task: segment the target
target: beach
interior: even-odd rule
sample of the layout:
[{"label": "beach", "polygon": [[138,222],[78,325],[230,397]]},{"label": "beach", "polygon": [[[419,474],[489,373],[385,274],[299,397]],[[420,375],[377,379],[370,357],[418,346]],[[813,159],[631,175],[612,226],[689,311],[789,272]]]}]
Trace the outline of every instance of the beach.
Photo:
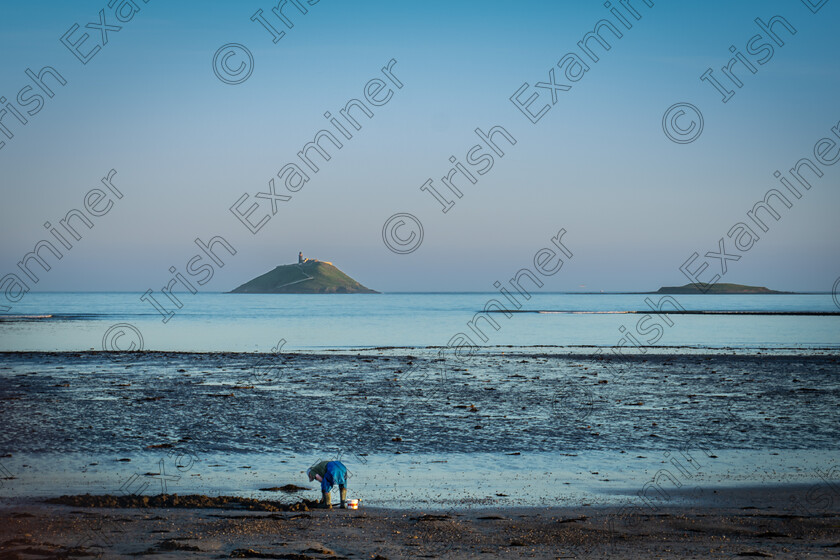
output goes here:
[{"label": "beach", "polygon": [[653,512],[634,514],[613,508],[506,508],[458,509],[446,512],[374,508],[280,512],[244,510],[240,508],[105,508],[36,504],[4,507],[0,513],[0,553],[3,558],[55,558],[78,557],[132,558],[150,556],[162,559],[200,558],[369,559],[453,558],[505,559],[510,558],[554,559],[559,558],[725,558],[742,557],[836,559],[840,545],[837,507],[830,511],[794,514],[784,512],[783,497],[807,501],[807,491],[800,486],[774,489],[743,489],[720,493],[718,505],[697,504],[691,507],[665,507]]},{"label": "beach", "polygon": [[[706,557],[756,556],[829,558],[837,555],[840,470],[837,453],[838,357],[832,350],[669,349],[628,357],[590,351],[535,348],[495,349],[457,362],[433,348],[383,348],[316,352],[248,353],[130,352],[12,352],[0,354],[0,401],[3,407],[2,455],[2,553],[11,558],[47,558],[86,554],[114,557],[154,553],[159,557],[370,558],[497,558]],[[348,497],[362,500],[359,510],[314,510],[320,491],[305,478],[305,468],[322,459],[342,460],[349,468]]]}]

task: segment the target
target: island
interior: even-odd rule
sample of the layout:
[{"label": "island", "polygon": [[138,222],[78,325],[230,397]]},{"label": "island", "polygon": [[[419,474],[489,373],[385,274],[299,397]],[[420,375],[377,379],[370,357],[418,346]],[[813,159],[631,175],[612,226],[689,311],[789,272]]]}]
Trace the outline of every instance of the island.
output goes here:
[{"label": "island", "polygon": [[713,294],[717,295],[726,294],[792,294],[795,292],[787,292],[771,290],[765,287],[744,285],[729,283],[718,283],[708,286],[706,290],[701,290],[694,284],[687,284],[683,286],[679,286],[661,287],[658,291],[650,293],[665,294]]},{"label": "island", "polygon": [[344,273],[331,263],[310,258],[304,258],[301,251],[298,257],[298,264],[279,265],[272,270],[249,281],[234,289],[229,293],[274,294],[349,294],[354,293],[373,294],[380,293],[368,288]]}]

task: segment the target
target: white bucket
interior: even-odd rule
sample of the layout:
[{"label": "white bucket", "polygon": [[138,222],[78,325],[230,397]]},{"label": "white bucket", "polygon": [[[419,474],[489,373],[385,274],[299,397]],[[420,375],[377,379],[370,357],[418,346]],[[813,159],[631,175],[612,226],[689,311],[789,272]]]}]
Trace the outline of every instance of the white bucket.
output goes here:
[{"label": "white bucket", "polygon": [[358,509],[360,501],[359,499],[352,499],[346,501],[346,507],[349,509]]}]

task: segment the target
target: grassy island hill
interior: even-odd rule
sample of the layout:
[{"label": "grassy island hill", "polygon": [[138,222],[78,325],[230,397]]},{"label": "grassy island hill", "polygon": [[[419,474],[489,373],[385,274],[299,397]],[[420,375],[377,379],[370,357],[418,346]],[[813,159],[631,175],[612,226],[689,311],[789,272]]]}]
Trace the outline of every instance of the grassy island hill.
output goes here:
[{"label": "grassy island hill", "polygon": [[662,287],[655,293],[664,294],[790,294],[794,292],[786,292],[771,290],[765,287],[726,283],[717,283],[708,287],[706,291],[700,290],[693,284],[687,284],[683,286]]},{"label": "grassy island hill", "polygon": [[243,284],[229,293],[237,293],[287,294],[364,293],[379,293],[364,286],[341,271],[330,263],[313,260],[307,260],[301,263],[278,266],[274,269]]}]

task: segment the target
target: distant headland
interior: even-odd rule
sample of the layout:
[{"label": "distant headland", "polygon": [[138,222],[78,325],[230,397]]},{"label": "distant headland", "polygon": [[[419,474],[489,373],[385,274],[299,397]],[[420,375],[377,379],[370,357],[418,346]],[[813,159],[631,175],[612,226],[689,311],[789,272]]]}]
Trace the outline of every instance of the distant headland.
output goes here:
[{"label": "distant headland", "polygon": [[729,283],[717,283],[709,286],[704,290],[699,289],[695,284],[688,284],[681,286],[662,287],[657,291],[651,293],[666,294],[759,294],[792,294],[795,292],[787,292],[771,290],[765,287],[744,285]]},{"label": "distant headland", "polygon": [[361,293],[372,294],[379,293],[364,286],[341,271],[330,262],[320,261],[316,259],[304,258],[302,252],[298,254],[298,264],[279,265],[274,269],[243,284],[229,293],[290,294],[340,294]]}]

